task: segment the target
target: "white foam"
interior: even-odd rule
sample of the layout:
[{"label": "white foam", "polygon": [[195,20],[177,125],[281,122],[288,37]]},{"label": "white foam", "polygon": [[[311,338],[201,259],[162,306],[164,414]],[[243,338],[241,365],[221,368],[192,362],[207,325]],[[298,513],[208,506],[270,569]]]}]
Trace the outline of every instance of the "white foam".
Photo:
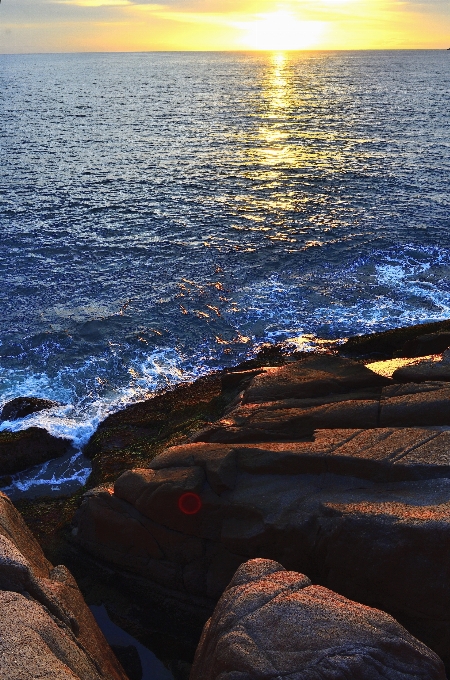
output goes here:
[{"label": "white foam", "polygon": [[73,450],[61,457],[51,460],[22,472],[13,475],[11,483],[1,489],[1,490],[13,499],[20,497],[34,497],[46,495],[64,495],[75,492],[79,487],[85,484],[91,472],[91,465],[89,460],[85,458],[81,452]]},{"label": "white foam", "polygon": [[[237,291],[221,309],[222,319],[231,337],[234,330],[236,339],[224,344],[218,343],[213,326],[201,343],[193,348],[168,345],[146,351],[144,347],[130,356],[130,347],[124,343],[115,343],[96,356],[85,357],[78,365],[61,367],[53,377],[40,370],[34,374],[30,367],[18,369],[0,368],[3,403],[18,396],[35,396],[60,402],[62,406],[38,412],[20,420],[0,423],[0,429],[20,430],[32,426],[42,427],[55,436],[69,438],[79,452],[106,416],[156,392],[196,378],[210,371],[253,356],[262,342],[291,342],[301,351],[318,350],[329,340],[424,322],[450,318],[450,252],[436,248],[408,246],[384,251],[376,251],[344,268],[329,267],[319,271],[274,273]],[[27,482],[25,475],[19,480],[25,490],[39,486],[34,471]],[[55,477],[55,484],[63,483],[66,478],[61,470],[60,478]],[[67,476],[68,484],[77,477],[73,476]],[[233,353],[226,355],[222,353],[225,348]],[[80,480],[85,479],[85,473],[80,472]]]}]

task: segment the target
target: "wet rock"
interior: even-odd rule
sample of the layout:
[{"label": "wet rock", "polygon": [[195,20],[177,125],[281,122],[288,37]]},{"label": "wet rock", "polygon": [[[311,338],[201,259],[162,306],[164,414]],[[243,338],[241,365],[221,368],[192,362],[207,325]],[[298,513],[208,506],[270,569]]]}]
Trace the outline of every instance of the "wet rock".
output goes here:
[{"label": "wet rock", "polygon": [[6,430],[0,432],[0,475],[6,475],[15,473],[33,466],[61,456],[65,454],[71,445],[70,440],[58,438],[51,435],[44,429],[36,427],[31,427],[24,430],[13,432]]},{"label": "wet rock", "polygon": [[340,348],[340,353],[344,355],[375,356],[390,358],[397,353],[402,354],[403,347],[406,343],[426,334],[450,332],[450,320],[436,322],[392,329],[388,331],[379,332],[365,335],[350,337]]},{"label": "wet rock", "polygon": [[430,355],[439,354],[443,352],[450,347],[450,331],[445,332],[440,332],[421,335],[407,341],[402,348],[401,353],[403,357],[418,357]]},{"label": "wet rock", "polygon": [[374,373],[358,362],[331,355],[315,355],[305,359],[287,364],[280,367],[267,368],[264,372],[254,377],[245,392],[243,398],[243,403],[257,403],[294,398],[298,399],[318,397],[331,394],[339,394],[363,388],[377,387],[389,384],[390,380]]},{"label": "wet rock", "polygon": [[281,677],[293,677],[303,680],[407,680],[444,680],[446,676],[442,662],[436,654],[412,636],[390,616],[380,610],[361,605],[318,585],[312,585],[309,579],[301,573],[285,570],[278,562],[262,559],[253,559],[240,566],[219,601],[212,616],[206,624],[198,647],[189,680],[215,680],[227,678],[276,680]]},{"label": "wet rock", "polygon": [[0,415],[0,420],[6,420],[11,421],[23,418],[33,413],[52,408],[59,405],[57,402],[52,401],[35,397],[18,397],[8,402],[4,405]]},{"label": "wet rock", "polygon": [[431,381],[450,381],[450,350],[443,353],[441,360],[427,359],[398,369],[394,372],[392,377],[395,382],[408,383],[419,383]]},{"label": "wet rock", "polygon": [[[380,607],[400,621],[413,634],[450,662],[450,466],[450,433],[441,428],[394,428],[317,430],[311,441],[238,444],[193,443],[170,448],[155,458],[149,469],[129,471],[120,477],[113,488],[93,490],[86,494],[76,519],[75,538],[78,545],[127,579],[134,573],[175,600],[181,595],[203,599],[205,612],[222,593],[239,564],[254,556],[276,559],[288,568],[309,574],[317,582],[366,605]],[[202,506],[194,515],[183,515],[178,502],[183,493],[198,493]]]},{"label": "wet rock", "polygon": [[11,680],[42,677],[64,679],[75,678],[81,680],[126,680],[126,675],[107,644],[69,571],[62,565],[54,567],[49,563],[7,496],[0,492],[0,605],[2,614],[0,618],[0,645],[2,676]]},{"label": "wet rock", "polygon": [[84,454],[92,460],[92,480],[93,485],[116,479],[125,470],[137,466],[141,467],[149,463],[164,446],[184,440],[188,436],[221,416],[228,404],[232,401],[255,372],[241,372],[237,378],[233,372],[207,376],[199,379],[192,383],[179,385],[174,389],[150,398],[109,416],[102,422],[84,449]]}]

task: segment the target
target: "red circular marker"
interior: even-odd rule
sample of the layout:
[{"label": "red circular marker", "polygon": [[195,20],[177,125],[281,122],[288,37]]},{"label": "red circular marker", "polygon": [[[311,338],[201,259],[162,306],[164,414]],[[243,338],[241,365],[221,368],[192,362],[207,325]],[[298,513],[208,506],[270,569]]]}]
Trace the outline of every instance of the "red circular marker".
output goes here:
[{"label": "red circular marker", "polygon": [[186,492],[179,497],[178,504],[179,510],[183,513],[187,515],[193,515],[198,513],[202,506],[202,502],[200,498],[196,493],[190,492]]}]

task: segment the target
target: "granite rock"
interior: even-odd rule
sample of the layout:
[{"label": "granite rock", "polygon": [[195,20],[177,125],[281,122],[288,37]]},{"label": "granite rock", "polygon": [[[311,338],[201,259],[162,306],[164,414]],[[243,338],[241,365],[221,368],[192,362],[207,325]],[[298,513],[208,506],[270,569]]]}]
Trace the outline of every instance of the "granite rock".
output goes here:
[{"label": "granite rock", "polygon": [[9,680],[22,680],[26,678],[49,678],[57,680],[127,680],[127,677],[107,644],[69,571],[62,564],[54,568],[44,556],[42,551],[8,498],[0,492],[0,630],[0,661],[1,675]]},{"label": "granite rock", "polygon": [[287,364],[280,367],[270,367],[253,378],[244,394],[243,403],[258,403],[293,398],[311,398],[331,394],[339,394],[362,388],[382,386],[391,383],[389,380],[374,373],[358,362],[332,355],[315,355],[305,359]]},{"label": "granite rock", "polygon": [[450,381],[450,351],[445,351],[439,360],[430,359],[422,360],[410,365],[399,368],[394,372],[392,377],[395,382],[406,383],[419,383],[433,381]]},{"label": "granite rock", "polygon": [[[449,662],[450,629],[450,432],[437,428],[394,428],[318,430],[310,441],[237,444],[194,443],[170,448],[155,458],[150,469],[129,471],[120,477],[112,488],[91,490],[86,496],[76,518],[75,541],[92,555],[122,571],[136,574],[168,592],[204,597],[209,607],[220,596],[238,565],[252,557],[274,558],[289,568],[308,574],[316,581],[366,605],[379,607],[394,616],[414,634]],[[181,493],[197,493],[203,503],[198,513],[184,516],[177,505]]]},{"label": "granite rock", "polygon": [[450,426],[450,387],[448,383],[435,381],[427,383],[392,384],[378,389],[371,388],[341,395],[332,394],[318,398],[300,399],[287,399],[265,403],[247,403],[239,404],[216,423],[195,434],[192,438],[193,442],[237,443],[265,441],[293,441],[312,436],[315,429],[346,428],[361,428],[423,426]]},{"label": "granite rock", "polygon": [[446,676],[442,662],[438,656],[411,635],[391,617],[380,610],[361,605],[318,585],[313,585],[304,574],[285,570],[278,562],[262,559],[253,559],[240,566],[219,601],[212,616],[205,625],[192,668],[190,680],[220,680],[226,679],[253,680],[274,680],[285,677],[301,680],[422,680],[444,680]]}]

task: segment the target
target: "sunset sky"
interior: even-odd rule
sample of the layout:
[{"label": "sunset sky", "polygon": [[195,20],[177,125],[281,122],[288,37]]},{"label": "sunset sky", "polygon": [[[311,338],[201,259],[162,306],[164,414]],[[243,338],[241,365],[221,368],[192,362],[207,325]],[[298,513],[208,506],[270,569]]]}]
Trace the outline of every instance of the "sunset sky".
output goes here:
[{"label": "sunset sky", "polygon": [[450,48],[450,0],[289,0],[285,2],[242,0],[164,0],[159,4],[144,0],[2,0],[0,7],[0,53],[47,52],[170,50],[327,49]]}]

